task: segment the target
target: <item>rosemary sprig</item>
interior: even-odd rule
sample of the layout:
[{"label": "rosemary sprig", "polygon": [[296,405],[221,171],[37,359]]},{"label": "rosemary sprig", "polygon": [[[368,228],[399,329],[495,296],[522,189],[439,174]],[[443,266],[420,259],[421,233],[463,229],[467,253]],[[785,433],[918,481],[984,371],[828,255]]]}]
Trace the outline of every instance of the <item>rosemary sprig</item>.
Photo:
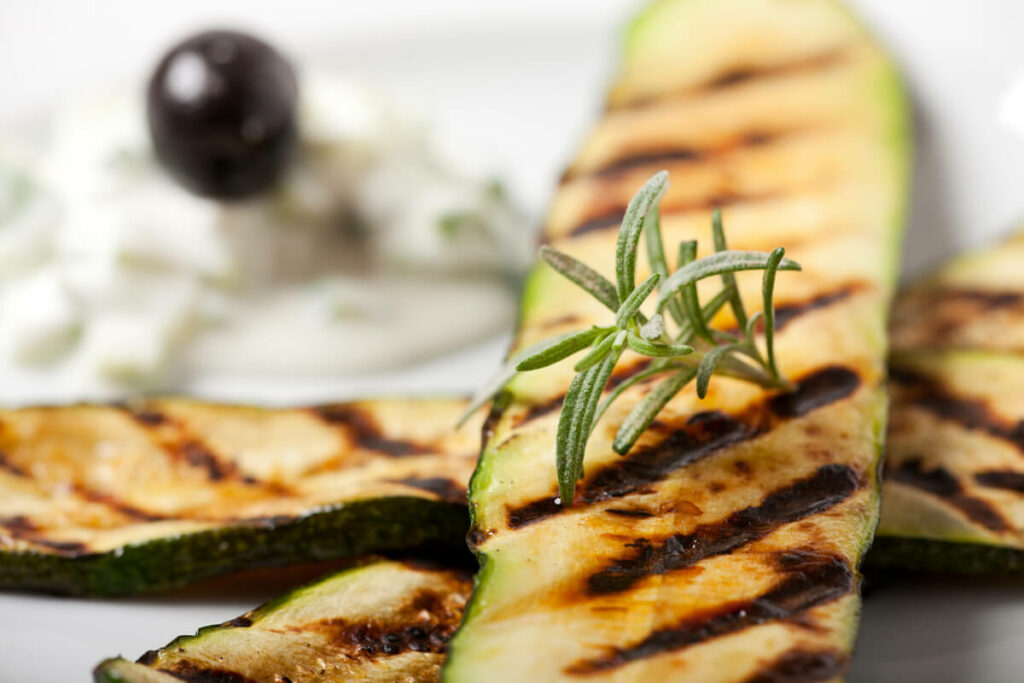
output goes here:
[{"label": "rosemary sprig", "polygon": [[[550,267],[583,289],[615,314],[613,324],[593,327],[540,342],[514,355],[471,404],[467,416],[496,395],[516,373],[541,369],[586,350],[586,354],[574,365],[575,374],[563,401],[556,437],[556,466],[560,503],[572,505],[577,481],[582,477],[586,444],[598,421],[617,398],[639,382],[662,376],[658,383],[635,404],[618,428],[612,444],[615,451],[625,455],[671,399],[696,378],[696,395],[705,398],[713,374],[745,380],[770,389],[787,390],[791,387],[778,370],[774,347],[774,286],[778,270],[800,270],[799,264],[785,258],[782,247],[768,253],[727,249],[720,210],[712,214],[713,254],[698,259],[696,241],[679,244],[676,270],[670,273],[661,236],[659,202],[668,187],[668,173],[663,171],[650,178],[628,204],[617,241],[615,283],[573,257],[548,246],[541,247],[540,256]],[[736,271],[762,270],[762,310],[748,316],[736,283]],[[615,367],[626,349],[652,359],[647,368],[619,384],[601,401]],[[736,336],[712,329],[708,323],[727,303],[731,307],[739,332]],[[696,283],[712,277],[720,278],[723,288],[704,305],[700,301]],[[636,285],[637,252],[643,234],[652,274]],[[657,292],[655,312],[648,318],[640,309]],[[764,353],[756,341],[756,329],[763,320]],[[670,330],[665,314],[675,323]]]}]

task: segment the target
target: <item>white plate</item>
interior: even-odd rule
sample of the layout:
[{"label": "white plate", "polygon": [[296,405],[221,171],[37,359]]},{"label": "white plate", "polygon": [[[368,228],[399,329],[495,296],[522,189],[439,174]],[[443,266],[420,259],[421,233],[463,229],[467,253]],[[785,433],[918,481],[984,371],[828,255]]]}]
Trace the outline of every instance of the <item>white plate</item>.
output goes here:
[{"label": "white plate", "polygon": [[[425,108],[499,158],[516,192],[539,216],[561,167],[598,110],[613,55],[615,27],[627,0],[545,2],[541,0],[480,3],[452,0],[431,4],[400,0],[371,3],[289,3],[291,14],[279,21],[281,4],[225,2],[215,3],[181,0],[176,3],[110,3],[100,15],[82,16],[79,3],[6,5],[0,11],[0,82],[13,84],[0,93],[0,116],[22,113],[43,102],[47,87],[25,81],[27,55],[38,55],[40,35],[69,49],[27,65],[44,85],[50,77],[60,90],[130,74],[119,50],[143,70],[157,48],[187,28],[234,16],[291,46],[294,54],[369,77],[386,89],[419,99]],[[1024,143],[998,120],[1000,100],[1024,66],[1024,6],[1017,0],[988,0],[984,5],[956,0],[861,0],[854,2],[889,43],[906,69],[916,97],[919,144],[913,223],[907,244],[906,272],[914,272],[960,249],[1008,230],[1024,212]],[[882,586],[867,595],[858,650],[850,681],[1011,681],[1024,679],[1024,583],[915,580]],[[0,594],[0,681],[80,681],[100,658],[121,653],[134,657],[198,626],[228,619],[283,590],[281,581],[229,581],[156,597],[101,602]],[[366,377],[281,385],[210,378],[196,385],[202,393],[279,402],[366,394],[468,391],[498,362],[503,339],[410,369]],[[77,67],[70,56],[84,49]],[[88,20],[92,31],[78,30]]]}]

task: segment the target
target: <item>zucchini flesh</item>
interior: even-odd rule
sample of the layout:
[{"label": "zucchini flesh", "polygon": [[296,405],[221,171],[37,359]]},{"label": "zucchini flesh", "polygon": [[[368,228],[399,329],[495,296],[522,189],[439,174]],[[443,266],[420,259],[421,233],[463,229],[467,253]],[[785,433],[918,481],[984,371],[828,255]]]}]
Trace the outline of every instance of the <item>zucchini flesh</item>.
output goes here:
[{"label": "zucchini flesh", "polygon": [[165,589],[236,569],[351,556],[437,544],[461,545],[466,531],[465,486],[476,459],[482,415],[458,433],[450,429],[465,406],[463,399],[364,401],[281,411],[167,398],[117,406],[88,405],[0,410],[0,588],[75,594],[112,595]]},{"label": "zucchini flesh", "polygon": [[342,571],[293,591],[257,609],[228,622],[200,629],[195,636],[181,636],[162,648],[144,653],[135,663],[119,657],[102,662],[93,673],[96,683],[172,683],[176,681],[222,681],[279,683],[283,681],[405,681],[412,683],[437,681],[447,641],[457,625],[471,589],[471,578],[466,572],[410,562],[378,561]]},{"label": "zucchini flesh", "polygon": [[[775,339],[781,368],[799,387],[784,397],[732,380],[715,378],[703,403],[686,390],[675,398],[629,454],[621,458],[610,448],[615,428],[651,383],[629,389],[595,429],[573,508],[559,506],[553,465],[558,408],[571,379],[571,362],[517,376],[493,405],[483,452],[470,484],[471,542],[483,563],[474,594],[445,664],[445,681],[601,680],[654,681],[830,680],[842,674],[850,655],[859,606],[858,567],[878,521],[878,468],[885,422],[885,325],[906,206],[909,139],[907,105],[898,75],[882,51],[843,7],[829,0],[660,0],[633,22],[626,43],[625,62],[605,115],[559,186],[546,226],[547,241],[611,277],[619,219],[629,198],[653,172],[666,167],[672,184],[662,203],[662,229],[668,246],[691,238],[710,249],[710,209],[722,204],[731,248],[763,250],[782,245],[805,272],[781,277],[776,288],[780,330]],[[541,264],[525,287],[517,348],[571,329],[607,323],[610,315],[586,294]],[[642,358],[627,355],[613,382],[645,367]],[[759,301],[760,280],[740,277],[746,302]],[[724,313],[714,324],[727,328],[736,322]]]},{"label": "zucchini flesh", "polygon": [[1021,398],[1024,385],[1024,300],[1024,232],[1001,244],[964,255],[912,286],[897,299],[891,327],[893,350],[891,361],[892,406],[881,521],[871,564],[901,566],[918,570],[977,572],[1024,572],[1024,403]]}]

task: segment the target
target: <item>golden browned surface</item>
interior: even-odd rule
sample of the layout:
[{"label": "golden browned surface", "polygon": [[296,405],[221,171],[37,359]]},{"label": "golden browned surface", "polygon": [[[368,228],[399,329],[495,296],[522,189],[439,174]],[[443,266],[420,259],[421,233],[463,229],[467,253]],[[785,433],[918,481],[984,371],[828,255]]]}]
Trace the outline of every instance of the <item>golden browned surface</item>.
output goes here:
[{"label": "golden browned surface", "polygon": [[466,404],[461,400],[383,400],[279,410],[213,404],[181,399],[155,399],[123,406],[73,406],[0,410],[0,549],[73,556],[104,552],[158,538],[188,534],[229,525],[268,524],[301,517],[333,505],[371,498],[402,496],[461,502],[478,450],[480,417],[456,433],[451,427]]},{"label": "golden browned surface", "polygon": [[[570,362],[517,377],[510,387],[511,402],[498,413],[471,486],[472,541],[486,558],[478,587],[451,650],[444,674],[449,681],[505,680],[712,681],[825,680],[840,676],[848,661],[859,602],[857,567],[873,531],[878,511],[876,470],[885,418],[885,319],[906,195],[906,109],[898,79],[880,49],[837,3],[826,0],[661,0],[632,26],[624,66],[605,113],[560,186],[546,225],[549,242],[612,277],[617,227],[628,199],[654,171],[669,169],[671,186],[662,205],[662,226],[669,253],[680,240],[698,239],[705,254],[711,248],[710,210],[721,205],[731,248],[785,248],[805,272],[782,274],[776,291],[782,326],[776,338],[781,367],[799,385],[796,394],[783,399],[741,382],[715,378],[706,401],[682,391],[626,457],[610,449],[615,428],[651,383],[629,390],[598,425],[588,446],[585,475],[571,509],[555,501],[554,446],[559,404],[572,376]],[[518,345],[611,319],[602,306],[546,268],[539,268],[527,286]],[[760,278],[747,273],[739,278],[746,301],[759,302]],[[642,367],[642,359],[626,354],[618,380]],[[725,313],[715,323],[725,328],[735,322]],[[637,281],[650,271],[641,261]]]},{"label": "golden browned surface", "polygon": [[894,352],[891,361],[892,407],[880,534],[884,536],[970,542],[1024,549],[1024,362],[1024,234],[1018,234],[1000,244],[964,255],[912,286],[898,298],[892,323]]},{"label": "golden browned surface", "polygon": [[382,561],[342,572],[299,589],[267,605],[221,625],[203,629],[195,636],[182,636],[161,649],[147,652],[134,663],[121,659],[105,661],[97,670],[97,681],[119,680],[137,683],[184,681],[231,681],[241,683],[266,683],[322,681],[366,681],[424,683],[438,680],[446,643],[460,620],[472,586],[471,578],[463,572],[409,563]]}]

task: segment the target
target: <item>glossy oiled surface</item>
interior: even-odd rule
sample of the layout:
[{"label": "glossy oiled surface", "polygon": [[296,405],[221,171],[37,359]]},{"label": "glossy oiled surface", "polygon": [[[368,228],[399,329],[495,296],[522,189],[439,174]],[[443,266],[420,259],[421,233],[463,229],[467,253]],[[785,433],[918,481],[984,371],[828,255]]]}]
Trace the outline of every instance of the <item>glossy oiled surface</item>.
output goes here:
[{"label": "glossy oiled surface", "polygon": [[[661,205],[666,243],[695,238],[708,250],[711,207],[722,205],[730,246],[757,250],[783,245],[805,271],[779,277],[779,362],[798,390],[784,399],[731,380],[715,379],[704,403],[684,390],[626,457],[609,448],[616,426],[649,385],[627,392],[594,431],[574,507],[558,506],[553,465],[557,406],[571,378],[571,363],[518,377],[510,387],[510,404],[499,410],[471,485],[472,541],[483,558],[482,575],[445,667],[446,680],[667,680],[720,681],[833,679],[847,669],[859,602],[857,567],[878,517],[876,469],[884,420],[884,326],[906,201],[907,109],[897,76],[884,55],[843,7],[829,0],[670,0],[656,3],[629,28],[622,70],[606,110],[559,188],[546,227],[550,242],[611,276],[617,225],[627,201],[651,173],[666,167],[672,184]],[[551,271],[540,267],[527,285],[518,342],[523,345],[558,332],[608,321],[608,312]],[[759,277],[740,277],[747,301],[758,301]],[[620,379],[641,367],[641,359],[626,355],[617,374]]]}]

